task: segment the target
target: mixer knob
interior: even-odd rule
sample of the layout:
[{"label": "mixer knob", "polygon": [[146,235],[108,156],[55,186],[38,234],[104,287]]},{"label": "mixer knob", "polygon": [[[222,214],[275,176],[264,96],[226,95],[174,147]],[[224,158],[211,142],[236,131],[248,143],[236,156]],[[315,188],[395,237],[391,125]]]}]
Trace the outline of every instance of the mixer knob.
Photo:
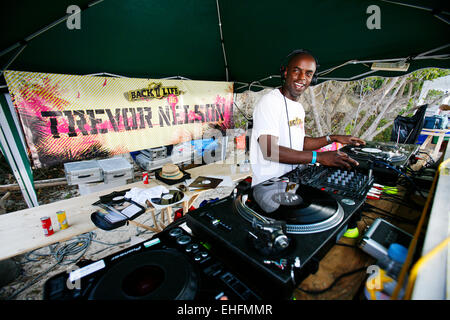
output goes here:
[{"label": "mixer knob", "polygon": [[181,245],[185,245],[187,244],[191,241],[191,237],[186,235],[181,235],[183,236],[180,236],[176,238],[176,242]]},{"label": "mixer knob", "polygon": [[173,228],[175,229],[171,229],[169,232],[169,235],[172,237],[177,237],[181,235],[182,235],[183,232],[182,229],[178,228]]}]

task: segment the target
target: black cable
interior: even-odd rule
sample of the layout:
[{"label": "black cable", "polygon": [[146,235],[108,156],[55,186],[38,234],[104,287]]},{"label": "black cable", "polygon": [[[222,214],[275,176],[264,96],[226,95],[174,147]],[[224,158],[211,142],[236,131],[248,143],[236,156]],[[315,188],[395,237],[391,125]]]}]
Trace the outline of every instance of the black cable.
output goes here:
[{"label": "black cable", "polygon": [[428,160],[431,160],[432,161],[432,165],[435,165],[436,163],[436,162],[431,156],[428,152],[421,150],[419,150],[419,153],[426,153],[424,154],[428,155],[427,163],[428,165]]},{"label": "black cable", "polygon": [[363,209],[362,210],[364,211],[377,210],[382,212],[387,215],[391,215],[393,214],[389,211],[385,210],[381,208],[379,208],[368,203],[364,203],[363,205]]},{"label": "black cable", "polygon": [[[36,253],[38,249],[28,252],[25,257],[27,261],[23,263],[39,261],[42,257],[53,256],[57,262],[34,278],[26,285],[9,296],[5,300],[11,300],[24,291],[39,281],[43,276],[47,274],[57,266],[75,263],[82,257],[83,257],[93,241],[108,246],[115,246],[129,242],[131,238],[125,241],[117,243],[106,243],[98,240],[94,240],[95,233],[89,232],[78,236],[72,241],[68,242],[56,250],[56,245],[47,246],[50,248],[50,253],[44,254]],[[81,253],[79,256],[73,259],[65,259],[69,256],[78,254]],[[38,258],[32,258],[32,256],[36,256]]]},{"label": "black cable", "polygon": [[422,197],[426,199],[427,197],[424,196],[421,191],[410,177],[409,177],[403,172],[394,167],[387,163],[382,161],[376,160],[375,160],[376,162],[386,166],[386,167],[390,168],[398,173],[402,175],[406,178],[408,179],[408,180],[414,187],[419,193]]},{"label": "black cable", "polygon": [[314,291],[310,290],[303,289],[299,287],[295,289],[301,291],[308,294],[316,295],[324,293],[329,290],[334,286],[336,285],[338,281],[339,281],[343,278],[354,274],[362,271],[366,271],[368,267],[364,266],[355,270],[345,273],[339,276],[335,279],[331,285],[323,289]]},{"label": "black cable", "polygon": [[423,205],[420,205],[415,202],[411,199],[409,199],[411,203],[407,202],[402,198],[398,196],[391,194],[384,194],[379,198],[382,200],[383,200],[395,203],[414,210],[418,210],[423,208]]},{"label": "black cable", "polygon": [[[50,254],[47,255],[37,254],[34,255],[41,256],[52,256],[56,259],[56,263],[54,264],[34,278],[26,285],[9,296],[6,300],[10,300],[16,297],[16,296],[30,287],[40,280],[43,276],[47,274],[56,267],[60,265],[64,265],[70,263],[74,263],[80,259],[84,254],[88,248],[92,240],[92,232],[80,235],[73,241],[66,244],[57,250],[55,250],[55,246],[50,246]],[[63,262],[66,256],[72,255],[80,253],[81,252],[80,256],[75,259],[68,260],[65,264]],[[30,261],[37,261],[28,257],[37,250],[35,250],[27,254],[26,258]]]},{"label": "black cable", "polygon": [[381,216],[391,218],[391,219],[410,224],[415,225],[420,217],[418,217],[415,219],[409,219],[402,217],[392,215],[391,213],[387,211],[368,204],[366,204],[368,203],[364,204],[363,211],[370,212],[374,213]]},{"label": "black cable", "polygon": [[253,120],[251,119],[253,118],[247,118],[247,115],[237,106],[236,102],[233,102],[233,103],[237,109],[248,122]]}]

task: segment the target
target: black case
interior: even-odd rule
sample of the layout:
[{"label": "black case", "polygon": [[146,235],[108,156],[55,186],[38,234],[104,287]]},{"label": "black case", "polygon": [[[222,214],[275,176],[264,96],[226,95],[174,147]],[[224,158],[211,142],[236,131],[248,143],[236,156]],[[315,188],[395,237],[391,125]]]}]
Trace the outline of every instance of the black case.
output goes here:
[{"label": "black case", "polygon": [[[141,209],[141,210],[130,218],[120,221],[113,223],[104,218],[104,214],[103,214],[98,211],[93,212],[91,215],[91,220],[95,226],[103,230],[109,231],[118,228],[127,224],[129,220],[132,220],[138,217],[147,210],[144,207],[130,199],[124,198],[120,203],[127,202],[131,203]],[[130,189],[118,192],[114,192],[104,196],[101,196],[99,201],[92,204],[95,206],[100,204],[111,205],[118,204],[113,199],[117,197],[124,197],[125,193]]]}]

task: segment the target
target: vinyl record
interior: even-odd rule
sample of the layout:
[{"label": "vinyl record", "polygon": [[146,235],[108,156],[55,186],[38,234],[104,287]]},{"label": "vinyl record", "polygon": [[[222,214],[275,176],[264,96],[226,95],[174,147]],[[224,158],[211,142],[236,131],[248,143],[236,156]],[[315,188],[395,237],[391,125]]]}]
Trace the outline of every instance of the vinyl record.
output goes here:
[{"label": "vinyl record", "polygon": [[286,192],[287,183],[283,182],[268,182],[255,186],[253,190],[253,197],[258,205],[262,215],[268,217],[278,220],[282,220],[289,224],[311,224],[320,222],[326,220],[335,215],[338,210],[338,204],[336,200],[331,197],[328,193],[305,185],[299,185],[295,192]]},{"label": "vinyl record", "polygon": [[188,188],[207,189],[212,189],[217,187],[223,180],[224,179],[220,179],[211,177],[199,176],[193,182],[189,184]]},{"label": "vinyl record", "polygon": [[396,162],[403,161],[407,159],[407,155],[404,154],[398,151],[394,152],[390,151],[384,152],[385,155],[387,160],[392,162]]},{"label": "vinyl record", "polygon": [[115,203],[120,203],[124,201],[125,200],[124,195],[131,189],[127,189],[125,190],[119,191],[115,191],[109,194],[104,195],[99,197],[100,198],[100,202],[108,204]]},{"label": "vinyl record", "polygon": [[361,151],[366,153],[377,154],[382,152],[382,150],[378,148],[367,147],[359,149],[361,150]]},{"label": "vinyl record", "polygon": [[198,287],[198,277],[190,262],[186,256],[172,249],[157,250],[130,255],[110,268],[98,281],[90,294],[89,299],[99,300],[189,300],[194,298]]},{"label": "vinyl record", "polygon": [[151,201],[156,204],[161,205],[168,205],[176,203],[183,199],[184,195],[183,192],[176,190],[171,190],[167,193],[163,193],[160,198],[152,198]]},{"label": "vinyl record", "polygon": [[124,202],[125,198],[124,196],[117,196],[112,198],[112,203],[115,204],[119,204]]}]

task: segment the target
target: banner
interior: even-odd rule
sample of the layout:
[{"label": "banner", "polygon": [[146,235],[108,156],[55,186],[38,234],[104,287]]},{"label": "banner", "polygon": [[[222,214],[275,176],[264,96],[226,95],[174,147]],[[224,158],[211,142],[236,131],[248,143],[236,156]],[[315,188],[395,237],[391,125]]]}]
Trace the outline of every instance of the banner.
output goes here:
[{"label": "banner", "polygon": [[208,129],[215,128],[223,131],[233,127],[233,83],[226,82],[124,78],[37,73],[17,71],[5,71],[5,77],[11,97],[20,119],[34,166],[38,168],[70,161],[76,161],[99,157],[106,157],[166,145],[170,145],[201,138]]}]

